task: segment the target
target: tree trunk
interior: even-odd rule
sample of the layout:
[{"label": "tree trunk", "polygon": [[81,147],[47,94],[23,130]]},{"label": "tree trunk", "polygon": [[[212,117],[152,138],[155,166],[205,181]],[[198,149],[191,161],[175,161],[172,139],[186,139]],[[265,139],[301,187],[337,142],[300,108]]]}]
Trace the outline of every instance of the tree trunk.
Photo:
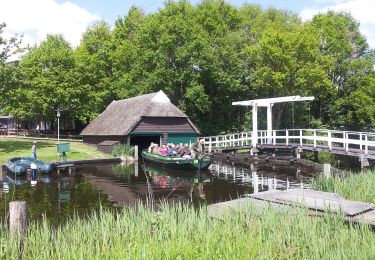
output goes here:
[{"label": "tree trunk", "polygon": [[275,121],[275,126],[272,128],[276,130],[281,128],[282,123],[282,119],[284,107],[284,104],[278,104],[279,107],[280,105],[280,109],[279,109],[273,112],[276,112]]}]

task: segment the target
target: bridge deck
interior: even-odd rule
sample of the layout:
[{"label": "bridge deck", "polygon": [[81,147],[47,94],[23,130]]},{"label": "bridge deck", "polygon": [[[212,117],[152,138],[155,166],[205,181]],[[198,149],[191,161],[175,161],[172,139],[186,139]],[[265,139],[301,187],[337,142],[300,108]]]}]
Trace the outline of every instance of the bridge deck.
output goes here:
[{"label": "bridge deck", "polygon": [[375,133],[330,130],[322,129],[286,129],[282,130],[273,130],[272,134],[262,130],[257,132],[257,138],[252,138],[253,132],[244,132],[224,135],[204,137],[205,143],[209,151],[216,149],[231,151],[241,149],[249,149],[255,146],[259,149],[291,149],[296,147],[300,147],[305,150],[323,152],[329,152],[334,154],[338,154],[370,159],[375,159]]},{"label": "bridge deck", "polygon": [[[313,145],[309,145],[305,144],[301,146],[297,144],[279,144],[281,143],[273,145],[274,144],[258,144],[257,147],[258,150],[269,149],[289,149],[291,150],[297,148],[295,147],[300,147],[304,150],[311,151],[323,152],[327,152],[340,155],[344,155],[356,157],[360,158],[362,157],[370,159],[375,160],[375,151],[368,151],[367,155],[364,154],[362,150],[358,149],[350,148],[347,152],[345,148],[341,147],[332,147],[332,149],[327,148],[329,147],[318,145],[315,148]],[[243,149],[250,149],[253,147],[250,145],[247,145],[243,146],[236,146],[220,148],[220,150],[225,151],[233,151]]]}]

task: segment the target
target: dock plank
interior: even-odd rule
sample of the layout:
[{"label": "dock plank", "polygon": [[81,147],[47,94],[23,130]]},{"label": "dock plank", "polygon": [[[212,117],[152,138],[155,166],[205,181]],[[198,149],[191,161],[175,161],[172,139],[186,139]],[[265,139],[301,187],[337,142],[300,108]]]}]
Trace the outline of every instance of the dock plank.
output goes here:
[{"label": "dock plank", "polygon": [[246,207],[248,207],[258,213],[262,212],[267,209],[272,208],[277,211],[285,210],[290,211],[290,207],[286,205],[260,200],[255,199],[247,197],[248,198],[243,198],[212,204],[207,206],[208,214],[210,217],[222,219],[225,215],[233,210],[240,209]]},{"label": "dock plank", "polygon": [[374,209],[374,205],[369,203],[352,201],[347,200],[341,196],[337,194],[332,193],[309,190],[299,189],[281,190],[274,190],[253,194],[248,195],[249,197],[261,200],[289,205],[297,205],[306,207],[313,210],[323,211],[325,212],[329,211],[338,213],[343,212],[348,216],[354,216],[365,212]]}]

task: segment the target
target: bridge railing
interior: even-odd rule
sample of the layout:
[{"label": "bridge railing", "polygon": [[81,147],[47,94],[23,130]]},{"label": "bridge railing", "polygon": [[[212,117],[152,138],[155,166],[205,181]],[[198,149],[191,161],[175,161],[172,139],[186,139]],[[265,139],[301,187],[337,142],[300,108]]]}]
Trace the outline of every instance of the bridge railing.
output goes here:
[{"label": "bridge railing", "polygon": [[[270,145],[303,146],[310,146],[314,148],[337,149],[345,150],[347,152],[355,150],[364,154],[368,154],[370,152],[375,152],[375,133],[348,131],[342,131],[322,129],[284,129],[282,130],[273,130],[269,137],[267,130],[259,130],[258,133],[257,144],[262,145],[266,144]],[[252,132],[242,132],[230,134],[205,137],[205,143],[209,150],[217,149],[232,148],[251,147]]]}]

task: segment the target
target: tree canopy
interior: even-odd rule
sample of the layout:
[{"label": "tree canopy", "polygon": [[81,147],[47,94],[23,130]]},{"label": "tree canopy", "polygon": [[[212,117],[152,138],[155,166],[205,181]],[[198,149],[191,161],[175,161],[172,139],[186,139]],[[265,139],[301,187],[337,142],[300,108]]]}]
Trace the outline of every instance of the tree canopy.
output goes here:
[{"label": "tree canopy", "polygon": [[[375,55],[359,29],[359,23],[348,13],[329,12],[316,15],[311,21],[303,22],[295,13],[273,8],[265,9],[248,3],[238,8],[222,0],[204,0],[194,6],[187,0],[166,1],[164,7],[153,13],[147,14],[137,7],[132,7],[127,14],[118,18],[113,27],[103,21],[93,24],[83,33],[81,44],[74,50],[61,35],[49,35],[46,40],[29,50],[16,66],[18,72],[12,74],[12,81],[6,82],[2,76],[2,107],[22,119],[53,119],[57,107],[67,108],[70,115],[86,122],[102,112],[111,101],[163,90],[178,107],[191,117],[203,134],[215,134],[246,129],[251,115],[247,109],[230,106],[232,101],[290,95],[313,95],[316,99],[310,104],[297,104],[299,113],[289,105],[276,105],[274,119],[276,127],[327,127],[357,130],[370,130],[375,128]],[[0,49],[0,62],[5,63],[6,57]],[[0,36],[0,46],[6,46]]]}]

